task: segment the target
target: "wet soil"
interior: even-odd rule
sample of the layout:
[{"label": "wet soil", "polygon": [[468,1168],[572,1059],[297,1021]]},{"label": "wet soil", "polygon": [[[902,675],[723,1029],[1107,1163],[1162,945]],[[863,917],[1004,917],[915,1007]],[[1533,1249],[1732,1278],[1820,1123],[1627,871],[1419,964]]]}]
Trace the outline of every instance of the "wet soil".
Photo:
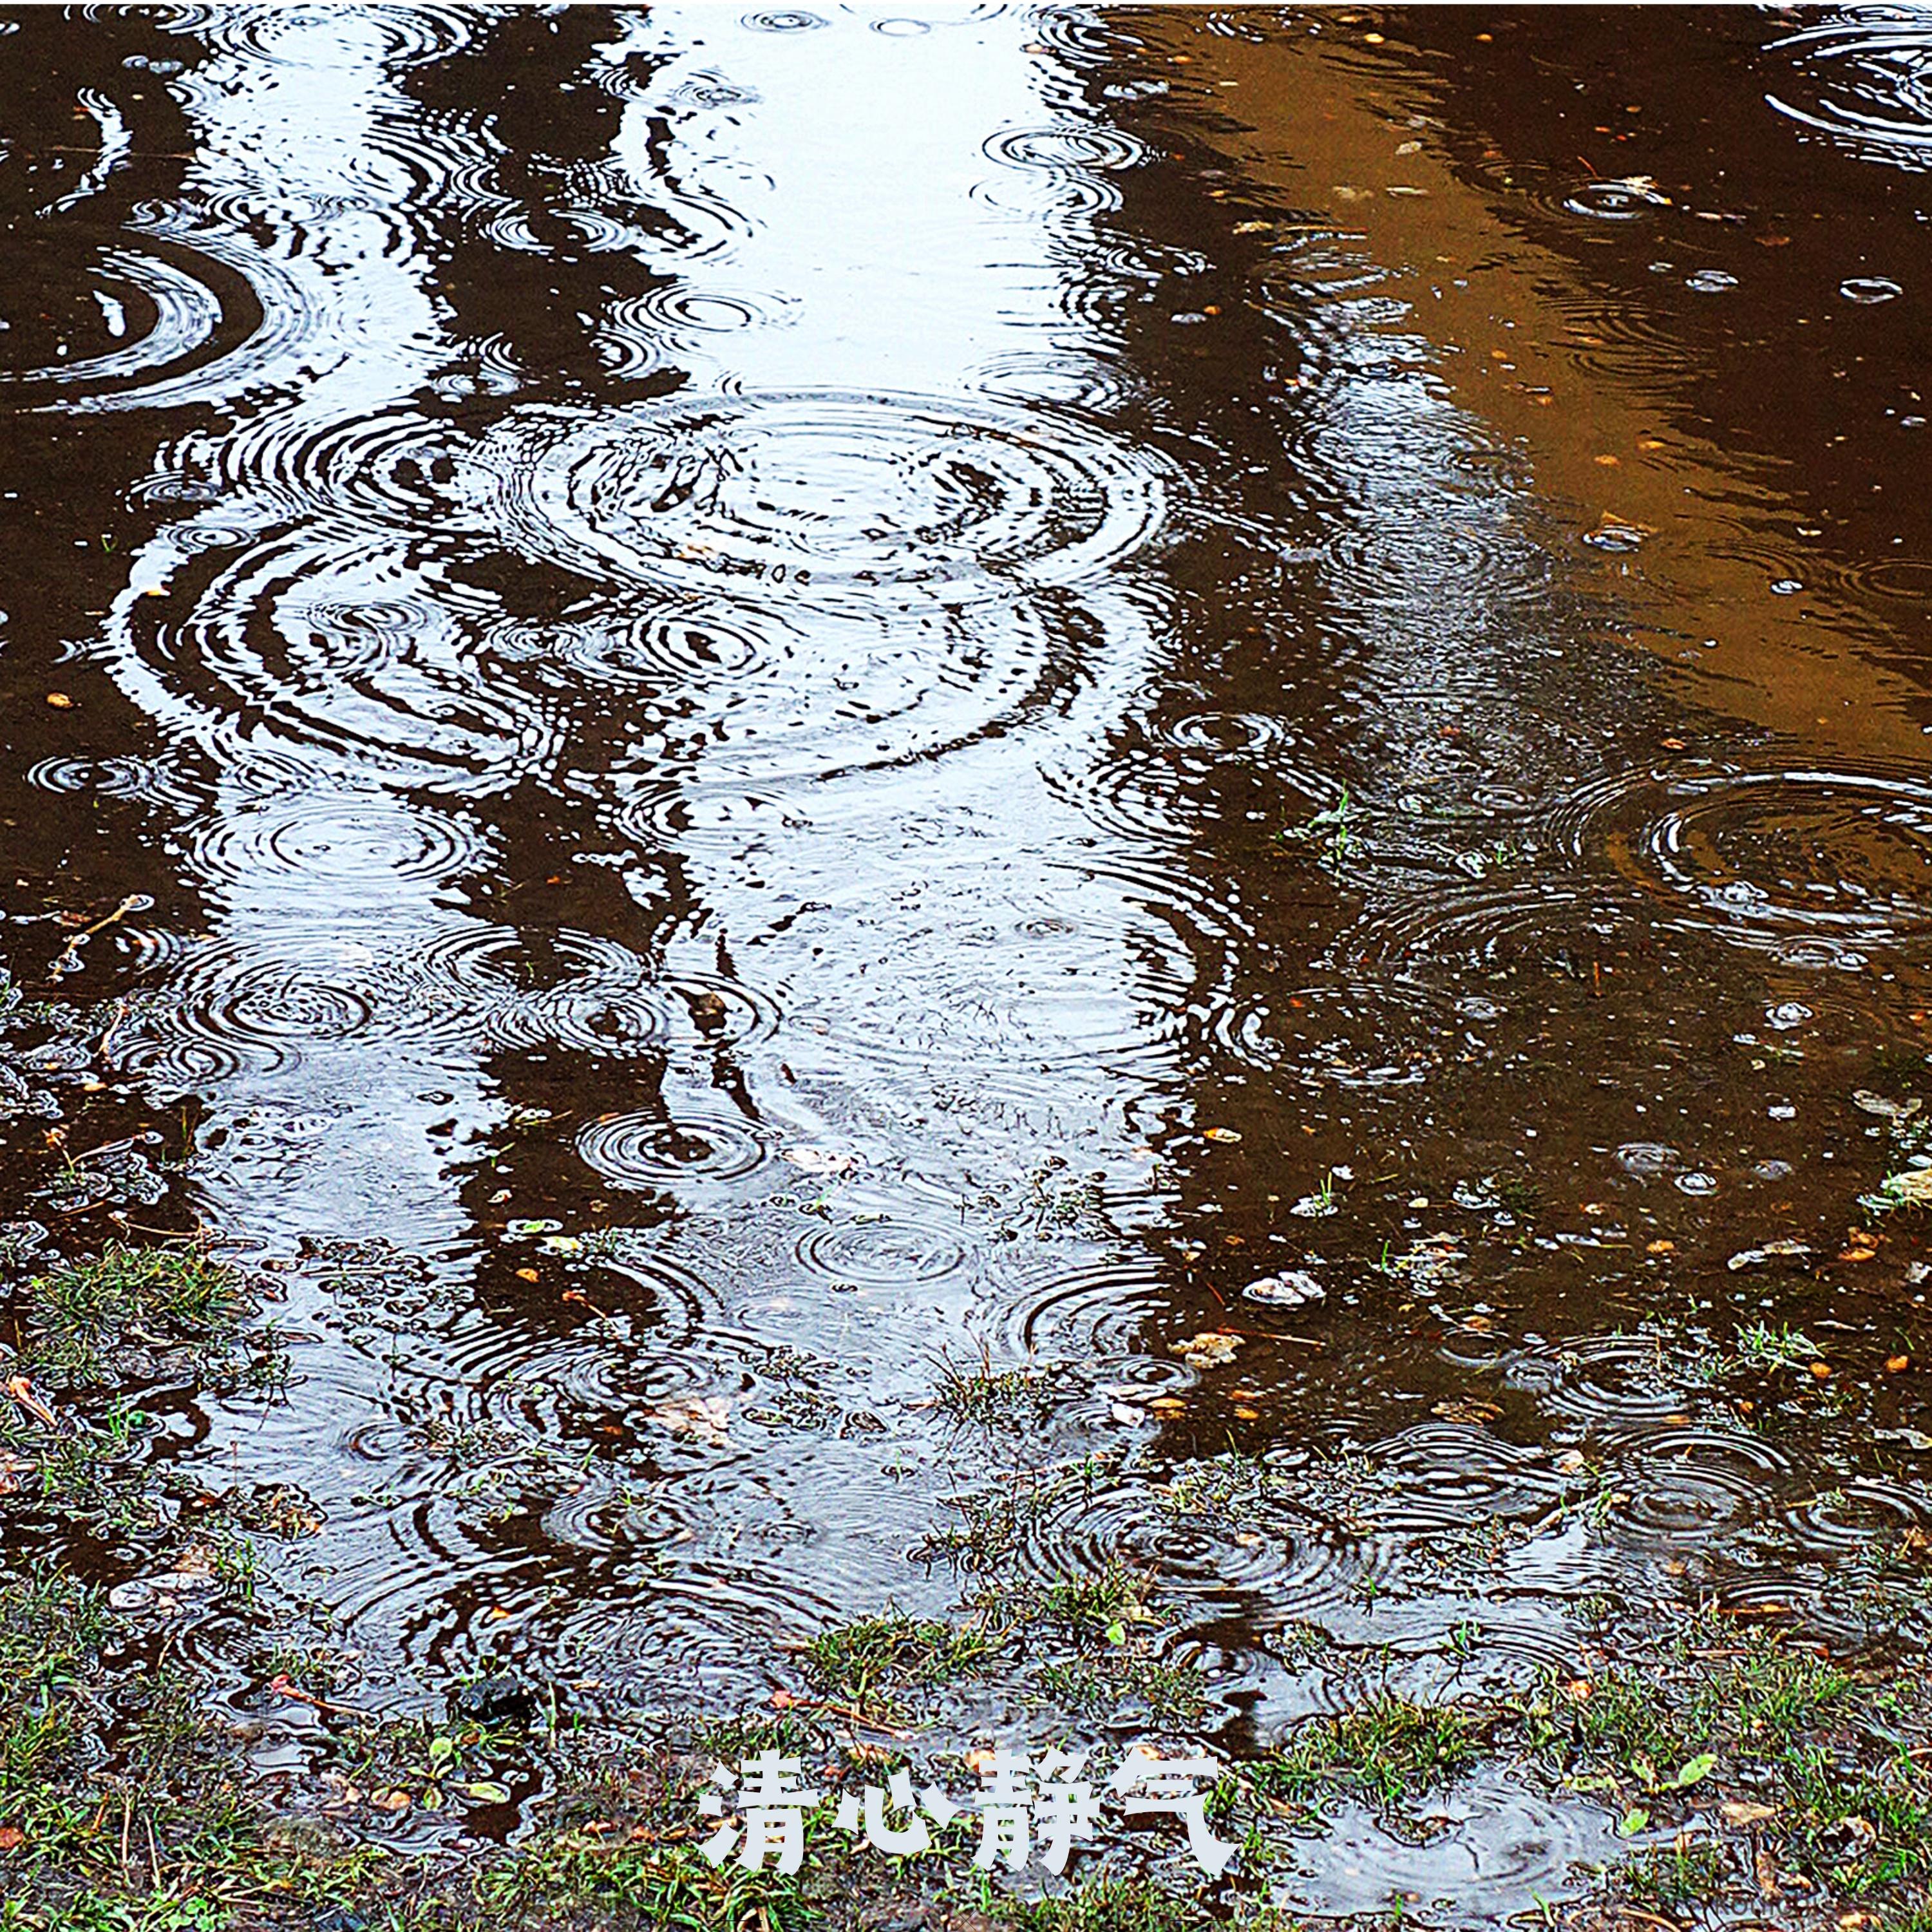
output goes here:
[{"label": "wet soil", "polygon": [[[1932,1618],[1925,1208],[1932,1192],[1932,521],[1925,495],[1932,32],[1904,10],[200,8],[0,10],[0,1498],[10,1726],[0,1738],[0,1924],[184,1925],[392,1910],[777,1923],[796,1910],[1159,1926],[1239,1912],[1477,1924],[1522,1913],[1906,1923],[1932,1858],[1916,1681]],[[963,1855],[874,1900],[835,1846],[817,1895],[709,1891],[692,1847],[703,1762],[781,1724],[839,1763],[1149,1739],[1215,1756],[1250,1855],[1214,1885],[1144,1832],[981,1888]]]}]

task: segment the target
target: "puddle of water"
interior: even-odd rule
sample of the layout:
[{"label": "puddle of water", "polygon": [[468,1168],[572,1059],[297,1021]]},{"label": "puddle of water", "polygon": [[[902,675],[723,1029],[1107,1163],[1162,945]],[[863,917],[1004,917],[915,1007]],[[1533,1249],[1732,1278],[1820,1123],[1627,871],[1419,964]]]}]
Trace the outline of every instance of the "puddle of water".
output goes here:
[{"label": "puddle of water", "polygon": [[[1238,1744],[1342,1695],[1281,1643],[1293,1627],[1496,1690],[1565,1661],[1604,1605],[1781,1606],[1846,1643],[1921,1626],[1871,1564],[1929,1514],[1914,1440],[1921,1236],[1904,1216],[1845,1242],[1917,1132],[1850,1101],[1928,1088],[1928,548],[1918,362],[1932,42],[1902,14],[1659,18],[1637,46],[1604,18],[1357,20],[1234,10],[482,13],[382,7],[10,16],[0,310],[7,968],[26,1000],[8,1021],[5,1206],[81,1252],[116,1232],[215,1226],[274,1266],[292,1375],[284,1394],[175,1392],[173,1456],[303,1498],[303,1532],[267,1562],[398,1699],[499,1664],[716,1705],[788,1682],[786,1642],[885,1602],[944,1610],[960,1578],[929,1552],[963,1491],[1088,1456],[1102,1472],[1024,1523],[1001,1574],[1049,1580],[1142,1564],[1177,1608],[1172,1650],[1210,1660],[1209,1732]],[[1597,1824],[1478,1780],[1422,1845],[1346,1832],[1289,1886],[1312,1910],[1450,1896],[1468,1916],[1521,1910],[1603,1848]],[[931,1399],[945,1364],[1044,1372],[1026,1428],[963,1434]],[[1176,1478],[1229,1450],[1281,1481],[1259,1529],[1173,1508]],[[110,1582],[142,1568],[134,1534],[84,1553]],[[1822,1378],[1762,1338],[1793,1329],[1820,1349]],[[1282,1275],[1322,1289],[1274,1306],[1244,1289]],[[1798,1265],[1728,1264],[1779,1240],[1810,1250]]]}]

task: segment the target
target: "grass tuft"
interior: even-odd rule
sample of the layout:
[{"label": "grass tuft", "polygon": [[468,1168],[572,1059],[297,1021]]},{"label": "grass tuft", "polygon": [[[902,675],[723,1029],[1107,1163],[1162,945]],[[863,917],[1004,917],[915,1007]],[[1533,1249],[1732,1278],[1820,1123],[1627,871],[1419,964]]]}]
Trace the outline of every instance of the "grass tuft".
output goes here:
[{"label": "grass tuft", "polygon": [[966,1675],[998,1648],[997,1641],[982,1630],[958,1627],[941,1620],[913,1618],[890,1606],[884,1614],[823,1630],[802,1648],[800,1662],[808,1680],[820,1694],[859,1707],[890,1708],[904,1689],[934,1687]]},{"label": "grass tuft", "polygon": [[27,1362],[38,1373],[58,1375],[74,1384],[105,1379],[111,1351],[130,1339],[182,1343],[224,1336],[233,1330],[246,1309],[236,1273],[197,1246],[130,1247],[112,1243],[97,1259],[67,1263],[28,1282],[26,1298]]}]

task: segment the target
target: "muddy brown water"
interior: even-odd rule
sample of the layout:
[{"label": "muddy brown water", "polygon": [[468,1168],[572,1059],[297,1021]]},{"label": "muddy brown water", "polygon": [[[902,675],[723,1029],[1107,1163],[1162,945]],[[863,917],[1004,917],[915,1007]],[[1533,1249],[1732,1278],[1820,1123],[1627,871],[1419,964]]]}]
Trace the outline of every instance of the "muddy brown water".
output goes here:
[{"label": "muddy brown water", "polygon": [[[500,1663],[719,1708],[792,1682],[784,1642],[885,1604],[943,1611],[962,1581],[928,1546],[976,1487],[1098,1458],[1026,1523],[1003,1576],[1081,1576],[1120,1558],[1158,1574],[1172,1656],[1210,1670],[1210,1739],[1265,1741],[1375,1670],[1412,1691],[1521,1686],[1604,1618],[1713,1598],[1858,1644],[1919,1644],[1925,1593],[1892,1560],[1932,1526],[1924,1382],[1921,1229],[1858,1204],[1913,1148],[1874,1104],[1932,1094],[1932,530],[1927,478],[1932,27],[1895,9],[1304,14],[1275,10],[181,7],[0,14],[0,958],[37,1013],[10,1023],[3,1209],[80,1253],[122,1229],[212,1228],[282,1271],[294,1380],[276,1400],[144,1389],[160,1456],[304,1496],[320,1528],[267,1556],[266,1584],[362,1653],[376,1702],[433,1701],[450,1678]],[[1453,1844],[1334,1864],[1314,1901],[1367,1906],[1401,1885],[1514,1904],[1552,1893],[1594,1826],[1478,1780]],[[1240,1534],[1170,1507],[1175,1472],[1234,1449],[1303,1483],[1299,1528]],[[931,1406],[946,1366],[1040,1370],[1038,1400],[986,1431]],[[1753,1326],[1801,1330],[1832,1372],[1752,1354]],[[1245,1291],[1294,1270],[1325,1298],[1286,1310]],[[80,1554],[108,1581],[141,1568],[112,1538]],[[1240,1344],[1220,1366],[1174,1352],[1210,1329]]]}]

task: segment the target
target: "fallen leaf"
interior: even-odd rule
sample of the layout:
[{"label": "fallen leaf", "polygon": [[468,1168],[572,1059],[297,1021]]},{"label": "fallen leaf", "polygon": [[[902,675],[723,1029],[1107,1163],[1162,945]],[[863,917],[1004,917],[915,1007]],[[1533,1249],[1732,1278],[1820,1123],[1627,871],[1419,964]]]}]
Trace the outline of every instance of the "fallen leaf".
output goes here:
[{"label": "fallen leaf", "polygon": [[646,1412],[646,1418],[676,1435],[693,1436],[711,1448],[728,1445],[728,1403],[722,1397],[706,1396],[677,1400],[662,1403]]},{"label": "fallen leaf", "polygon": [[28,1378],[22,1374],[9,1377],[4,1384],[5,1393],[25,1411],[47,1428],[58,1427],[58,1418],[50,1406],[35,1393]]},{"label": "fallen leaf", "polygon": [[1312,1274],[1304,1270],[1292,1270],[1256,1280],[1242,1291],[1244,1298],[1270,1307],[1296,1308],[1325,1299],[1325,1288]]},{"label": "fallen leaf", "polygon": [[1720,1806],[1720,1815],[1726,1824],[1738,1828],[1746,1828],[1772,1820],[1776,1814],[1774,1808],[1746,1801],[1726,1801]]},{"label": "fallen leaf", "polygon": [[26,1842],[26,1834],[21,1828],[11,1826],[0,1827],[0,1852],[12,1851],[19,1848]]},{"label": "fallen leaf", "polygon": [[534,1268],[522,1268],[515,1271],[518,1278],[527,1282],[538,1282],[541,1279],[539,1271]]},{"label": "fallen leaf", "polygon": [[1727,1261],[1727,1269],[1734,1272],[1764,1265],[1777,1260],[1799,1260],[1810,1258],[1814,1251],[1807,1243],[1786,1238],[1734,1253]]},{"label": "fallen leaf", "polygon": [[1238,1143],[1243,1139],[1240,1131],[1223,1126],[1214,1126],[1204,1130],[1204,1138],[1211,1142],[1228,1144]]},{"label": "fallen leaf", "polygon": [[1876,1844],[1878,1835],[1876,1828],[1863,1816],[1854,1814],[1841,1820],[1836,1828],[1837,1833],[1847,1840],[1850,1847],[1849,1856],[1855,1858],[1862,1856]]},{"label": "fallen leaf", "polygon": [[1432,1406],[1431,1413],[1439,1418],[1466,1424],[1483,1424],[1497,1418],[1502,1412],[1501,1407],[1492,1402],[1467,1397],[1448,1397]]},{"label": "fallen leaf", "polygon": [[1909,1370],[1911,1365],[1910,1358],[1907,1354],[1900,1354],[1888,1358],[1883,1364],[1885,1372],[1890,1374],[1902,1373]]},{"label": "fallen leaf", "polygon": [[1867,1113],[1895,1122],[1901,1122],[1920,1112],[1924,1102],[1915,1096],[1900,1102],[1868,1090],[1857,1090],[1851,1096],[1854,1106]]},{"label": "fallen leaf", "polygon": [[1171,1346],[1170,1352],[1184,1360],[1190,1366],[1200,1370],[1222,1366],[1232,1361],[1244,1342],[1242,1337],[1222,1331],[1204,1331]]},{"label": "fallen leaf", "polygon": [[471,1781],[462,1787],[467,1796],[482,1802],[503,1804],[510,1802],[511,1794],[508,1788],[499,1782],[485,1780]]},{"label": "fallen leaf", "polygon": [[827,1178],[842,1178],[852,1173],[859,1165],[859,1156],[854,1153],[816,1147],[802,1145],[784,1149],[782,1158],[807,1174]]},{"label": "fallen leaf", "polygon": [[58,692],[47,693],[45,701],[50,707],[62,710],[74,708],[75,700],[67,694]]}]

